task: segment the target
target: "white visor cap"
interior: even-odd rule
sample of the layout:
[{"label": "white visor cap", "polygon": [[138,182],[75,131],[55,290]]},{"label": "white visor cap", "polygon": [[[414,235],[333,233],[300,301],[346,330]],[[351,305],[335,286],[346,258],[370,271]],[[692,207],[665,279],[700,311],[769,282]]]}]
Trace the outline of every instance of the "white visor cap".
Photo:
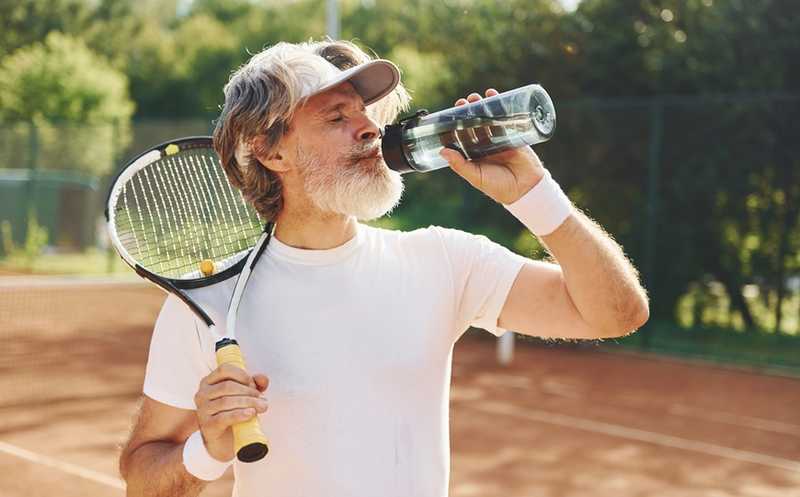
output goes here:
[{"label": "white visor cap", "polygon": [[396,65],[390,61],[383,59],[377,59],[353,67],[343,71],[321,57],[318,58],[325,62],[317,65],[315,77],[304,80],[303,98],[309,98],[337,86],[348,80],[364,101],[364,105],[369,105],[379,100],[388,94],[396,87],[400,80],[400,72]]}]

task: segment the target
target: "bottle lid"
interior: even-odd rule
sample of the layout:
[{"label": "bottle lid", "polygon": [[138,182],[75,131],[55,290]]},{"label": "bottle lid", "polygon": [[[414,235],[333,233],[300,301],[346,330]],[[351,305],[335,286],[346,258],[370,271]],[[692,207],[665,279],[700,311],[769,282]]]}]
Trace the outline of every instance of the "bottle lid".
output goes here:
[{"label": "bottle lid", "polygon": [[402,174],[416,171],[407,158],[403,149],[402,142],[403,133],[410,122],[416,121],[421,117],[428,114],[427,109],[421,109],[412,115],[401,119],[395,124],[387,125],[382,132],[382,145],[381,143],[382,154],[388,167]]},{"label": "bottle lid", "polygon": [[388,167],[402,174],[416,170],[410,165],[403,152],[402,147],[402,136],[403,126],[400,124],[387,125],[383,134],[381,148],[383,157]]}]

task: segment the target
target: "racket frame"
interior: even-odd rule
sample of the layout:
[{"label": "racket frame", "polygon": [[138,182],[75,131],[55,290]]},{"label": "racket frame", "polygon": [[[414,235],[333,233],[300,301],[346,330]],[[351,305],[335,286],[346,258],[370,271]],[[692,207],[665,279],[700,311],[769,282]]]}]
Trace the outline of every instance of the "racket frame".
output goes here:
[{"label": "racket frame", "polygon": [[[170,147],[175,147],[175,152],[197,148],[213,148],[211,136],[191,136],[161,143],[135,157],[115,177],[106,199],[105,214],[109,236],[112,244],[124,262],[134,270],[138,275],[179,298],[207,325],[209,331],[215,338],[215,350],[218,365],[229,362],[245,370],[243,358],[235,337],[235,326],[239,303],[252,271],[268,244],[274,230],[274,222],[266,223],[256,244],[237,261],[223,270],[209,277],[179,279],[160,276],[142,267],[129,253],[117,235],[115,210],[110,208],[112,200],[116,206],[116,200],[122,192],[122,188],[137,172],[159,160],[175,153],[170,153]],[[226,319],[225,335],[220,334],[213,319],[183,291],[209,286],[239,275],[230,301]],[[253,462],[262,459],[268,452],[268,444],[258,424],[258,418],[255,416],[249,420],[233,426],[235,450],[238,459],[243,462]]]}]

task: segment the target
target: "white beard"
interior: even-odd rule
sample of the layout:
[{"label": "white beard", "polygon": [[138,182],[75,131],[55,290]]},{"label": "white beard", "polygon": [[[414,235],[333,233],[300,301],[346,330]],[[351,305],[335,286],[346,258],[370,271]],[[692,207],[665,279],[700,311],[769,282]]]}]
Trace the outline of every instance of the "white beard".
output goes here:
[{"label": "white beard", "polygon": [[346,215],[351,215],[362,221],[368,221],[381,217],[396,207],[400,201],[404,187],[400,173],[389,169],[381,158],[363,158],[364,153],[372,149],[376,145],[354,147],[350,154],[332,164],[299,148],[297,156],[300,172],[304,180],[305,191],[315,206],[323,211]]}]

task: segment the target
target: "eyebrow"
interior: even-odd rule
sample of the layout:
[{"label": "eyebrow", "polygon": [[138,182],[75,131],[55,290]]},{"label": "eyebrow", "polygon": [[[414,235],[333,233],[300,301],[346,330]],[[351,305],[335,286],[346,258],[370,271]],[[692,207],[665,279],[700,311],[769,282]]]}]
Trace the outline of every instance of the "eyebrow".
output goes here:
[{"label": "eyebrow", "polygon": [[[318,116],[323,116],[335,111],[339,111],[344,108],[355,104],[348,101],[349,102],[339,102],[326,107],[317,113]],[[366,106],[362,107],[366,109]]]},{"label": "eyebrow", "polygon": [[347,106],[348,104],[345,102],[339,102],[339,103],[328,106],[322,109],[318,114],[321,115],[327,114],[334,111],[338,111]]}]

